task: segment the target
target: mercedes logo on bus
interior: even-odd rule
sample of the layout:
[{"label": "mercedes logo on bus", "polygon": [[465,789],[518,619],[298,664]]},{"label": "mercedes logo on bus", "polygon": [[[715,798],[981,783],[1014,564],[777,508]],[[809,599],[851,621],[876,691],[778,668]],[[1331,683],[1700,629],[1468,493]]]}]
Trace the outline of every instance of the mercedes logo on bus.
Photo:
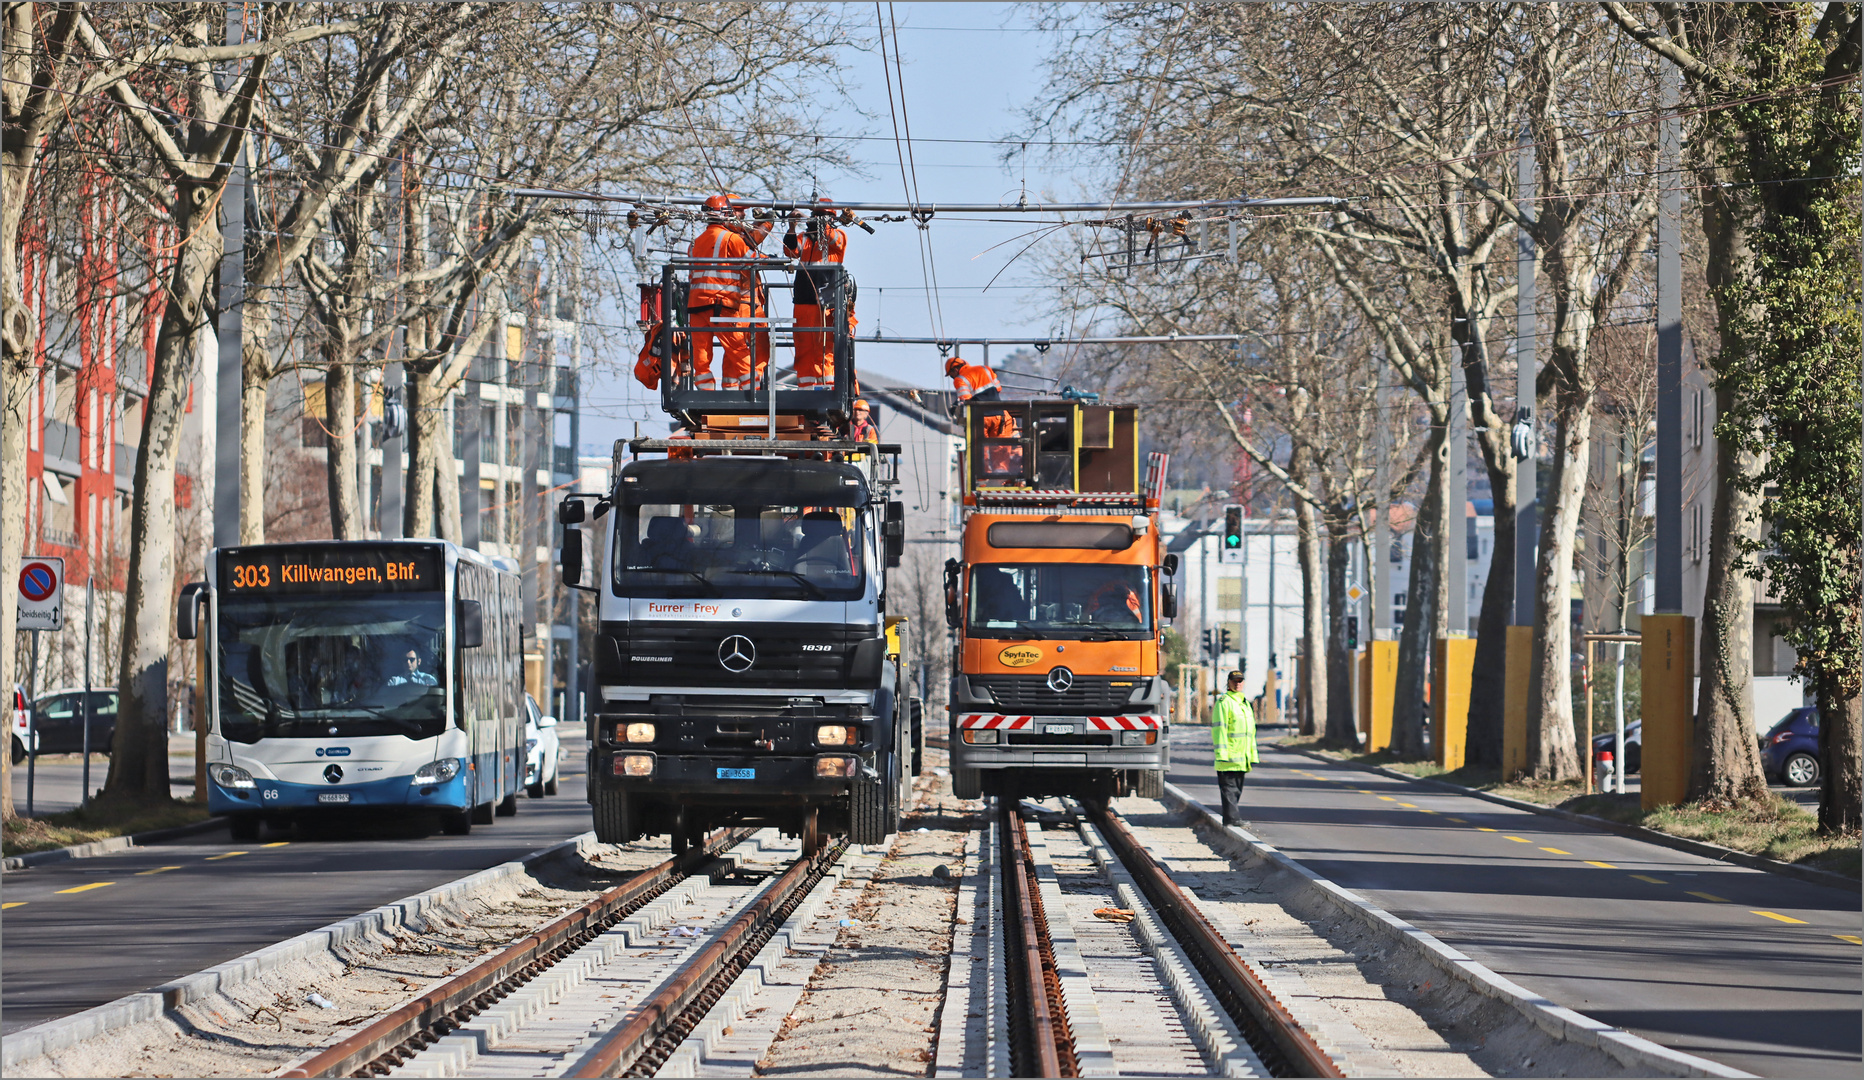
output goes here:
[{"label": "mercedes logo on bus", "polygon": [[1072,687],[1074,680],[1074,675],[1071,670],[1065,667],[1056,667],[1049,672],[1046,681],[1048,688],[1057,693],[1065,692]]},{"label": "mercedes logo on bus", "polygon": [[723,668],[733,673],[743,673],[752,667],[756,659],[756,650],[750,639],[742,635],[732,635],[725,638],[720,642],[717,653],[719,662]]},{"label": "mercedes logo on bus", "polygon": [[324,778],[330,783],[334,784],[340,782],[344,774],[342,769],[339,765],[331,764],[326,767],[323,771]]}]

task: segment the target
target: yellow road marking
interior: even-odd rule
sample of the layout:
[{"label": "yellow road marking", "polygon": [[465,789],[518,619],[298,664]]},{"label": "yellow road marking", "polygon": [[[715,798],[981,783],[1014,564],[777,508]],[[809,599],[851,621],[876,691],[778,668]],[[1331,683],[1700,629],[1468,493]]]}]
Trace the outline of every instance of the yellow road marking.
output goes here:
[{"label": "yellow road marking", "polygon": [[0,910],[6,910],[21,906],[25,906],[26,902],[6,902],[4,903],[0,903]]},{"label": "yellow road marking", "polygon": [[1592,860],[1583,860],[1588,864],[1607,869],[1616,869],[1615,865],[1607,862]]},{"label": "yellow road marking", "polygon": [[1498,830],[1491,828],[1487,827],[1483,827],[1477,826],[1478,831],[1492,832],[1497,832]]},{"label": "yellow road marking", "polygon": [[1526,843],[1531,843],[1531,841],[1527,839],[1510,835],[1505,835],[1506,838],[1512,841]]},{"label": "yellow road marking", "polygon": [[1806,921],[1768,911],[1760,910],[1755,910],[1750,913],[1759,915],[1786,923],[1805,925]]},{"label": "yellow road marking", "polygon": [[57,894],[75,894],[113,885],[116,882],[96,882],[80,886],[61,890],[57,890]]},{"label": "yellow road marking", "polygon": [[1417,809],[1415,804],[1400,802],[1396,805],[1403,807]]},{"label": "yellow road marking", "polygon": [[181,869],[181,866],[165,866],[136,873],[136,876],[147,876],[154,875],[169,871]]},{"label": "yellow road marking", "polygon": [[1649,876],[1640,874],[1631,874],[1632,878],[1654,884],[1668,884],[1664,880]]},{"label": "yellow road marking", "polygon": [[1380,795],[1376,797],[1384,801],[1391,801],[1396,802],[1397,800],[1393,797],[1384,795]]},{"label": "yellow road marking", "polygon": [[1864,938],[1857,935],[1841,934],[1835,934],[1834,937],[1855,945],[1864,945]]},{"label": "yellow road marking", "polygon": [[1543,846],[1540,850],[1560,855],[1571,855],[1572,853],[1556,848]]},{"label": "yellow road marking", "polygon": [[280,841],[278,842],[267,843],[262,845],[263,848],[274,848],[288,845],[290,841]]},{"label": "yellow road marking", "polygon": [[1694,891],[1689,891],[1688,895],[1694,896],[1709,901],[1719,903],[1729,903],[1730,901],[1715,895],[1704,892]]},{"label": "yellow road marking", "polygon": [[1436,814],[1436,811],[1424,808],[1417,808],[1420,812],[1428,814]]},{"label": "yellow road marking", "polygon": [[1446,816],[1446,820],[1460,824],[1469,824],[1466,820],[1459,817],[1451,816]]},{"label": "yellow road marking", "polygon": [[230,851],[218,855],[207,857],[206,861],[216,861],[247,854],[247,851]]}]

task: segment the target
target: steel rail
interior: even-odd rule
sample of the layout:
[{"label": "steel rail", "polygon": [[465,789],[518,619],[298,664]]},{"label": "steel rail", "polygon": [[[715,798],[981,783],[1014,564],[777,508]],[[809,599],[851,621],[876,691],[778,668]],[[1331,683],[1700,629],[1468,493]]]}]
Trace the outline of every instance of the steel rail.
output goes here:
[{"label": "steel rail", "polygon": [[566,1075],[578,1077],[610,1077],[626,1075],[669,1033],[678,1034],[701,1018],[687,1016],[689,1008],[709,1009],[742,968],[847,847],[845,840],[812,857],[801,857],[769,885],[724,931],[688,960],[650,998],[629,1011],[624,1022],[605,1035]]},{"label": "steel rail", "polygon": [[[1097,213],[1120,214],[1129,212],[1208,209],[1213,210],[1294,207],[1344,207],[1348,202],[1344,198],[1320,196],[1224,200],[1139,202],[986,204],[980,203],[916,203],[821,201],[732,197],[729,204],[733,209],[764,208],[775,210],[846,210],[870,212],[902,212],[929,217],[937,213],[969,214],[980,213]],[[630,204],[641,207],[664,206],[703,206],[708,196],[682,196],[612,195],[569,189],[519,187],[504,189],[506,194],[522,198],[554,198]]]},{"label": "steel rail", "polygon": [[[1251,1038],[1259,1055],[1279,1075],[1338,1078],[1346,1074],[1241,958],[1172,879],[1167,869],[1145,849],[1120,818],[1103,803],[1083,801],[1083,805],[1098,829],[1235,1020]],[[1270,1049],[1280,1060],[1271,1059]]]},{"label": "steel rail", "polygon": [[670,859],[632,877],[577,908],[555,918],[493,954],[488,955],[280,1075],[287,1078],[359,1075],[393,1051],[426,1035],[444,1034],[439,1028],[455,1026],[557,962],[561,957],[688,876],[698,865],[750,837],[752,829],[718,831],[694,852]]},{"label": "steel rail", "polygon": [[1009,979],[1012,1018],[1020,1014],[1028,1026],[1023,1033],[1021,1051],[1018,1074],[1043,1077],[1077,1077],[1079,1069],[1035,873],[1024,819],[1014,803],[1002,805],[1003,826],[1000,830],[1003,871],[1008,877],[1003,893],[1014,909],[1004,923],[1015,930],[1013,943],[1006,943],[1006,957],[1012,958],[1015,970]]}]

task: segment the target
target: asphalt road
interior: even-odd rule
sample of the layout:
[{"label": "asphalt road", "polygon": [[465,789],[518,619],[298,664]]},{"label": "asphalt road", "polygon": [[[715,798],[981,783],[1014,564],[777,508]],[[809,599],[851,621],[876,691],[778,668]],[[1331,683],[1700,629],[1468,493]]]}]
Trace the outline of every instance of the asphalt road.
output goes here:
[{"label": "asphalt road", "polygon": [[244,953],[518,857],[591,828],[584,792],[584,742],[580,732],[560,728],[564,746],[560,794],[540,800],[519,797],[519,814],[458,838],[419,828],[352,827],[234,846],[223,831],[91,859],[61,862],[6,873],[0,883],[4,936],[0,941],[0,1033],[67,1015],[237,957]]},{"label": "asphalt road", "polygon": [[[1720,863],[1645,842],[1291,752],[1266,749],[1245,786],[1244,813],[1250,832],[1318,872],[1435,935],[1503,975],[1563,1005],[1669,1046],[1764,1076],[1860,1076],[1861,975],[1859,890],[1830,888]],[[1207,728],[1175,730],[1171,781],[1212,809],[1220,809]]]}]

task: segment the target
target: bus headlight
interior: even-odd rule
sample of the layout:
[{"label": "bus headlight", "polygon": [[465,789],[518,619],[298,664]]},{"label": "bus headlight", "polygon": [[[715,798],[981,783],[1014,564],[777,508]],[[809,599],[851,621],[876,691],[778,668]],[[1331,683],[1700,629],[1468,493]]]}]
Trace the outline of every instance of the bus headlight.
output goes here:
[{"label": "bus headlight", "polygon": [[213,780],[221,787],[227,789],[251,789],[256,787],[255,781],[249,772],[239,767],[228,764],[214,764],[210,770]]},{"label": "bus headlight", "polygon": [[631,754],[615,758],[614,768],[615,775],[630,777],[647,777],[653,773],[655,760],[652,754]]},{"label": "bus headlight", "polygon": [[818,725],[816,733],[818,745],[829,746],[852,745],[854,741],[854,728],[848,725],[830,724]]},{"label": "bus headlight", "polygon": [[657,733],[655,724],[646,722],[629,722],[623,728],[621,741],[633,744],[654,742]]},{"label": "bus headlight", "polygon": [[413,774],[412,783],[416,785],[434,785],[448,782],[460,772],[460,758],[443,758],[422,766]]},{"label": "bus headlight", "polygon": [[1152,745],[1156,740],[1156,732],[1148,730],[1121,731],[1120,742],[1121,746],[1139,746]]},{"label": "bus headlight", "polygon": [[971,729],[964,732],[963,738],[966,743],[973,744],[996,744],[999,740],[999,733],[995,730]]}]

